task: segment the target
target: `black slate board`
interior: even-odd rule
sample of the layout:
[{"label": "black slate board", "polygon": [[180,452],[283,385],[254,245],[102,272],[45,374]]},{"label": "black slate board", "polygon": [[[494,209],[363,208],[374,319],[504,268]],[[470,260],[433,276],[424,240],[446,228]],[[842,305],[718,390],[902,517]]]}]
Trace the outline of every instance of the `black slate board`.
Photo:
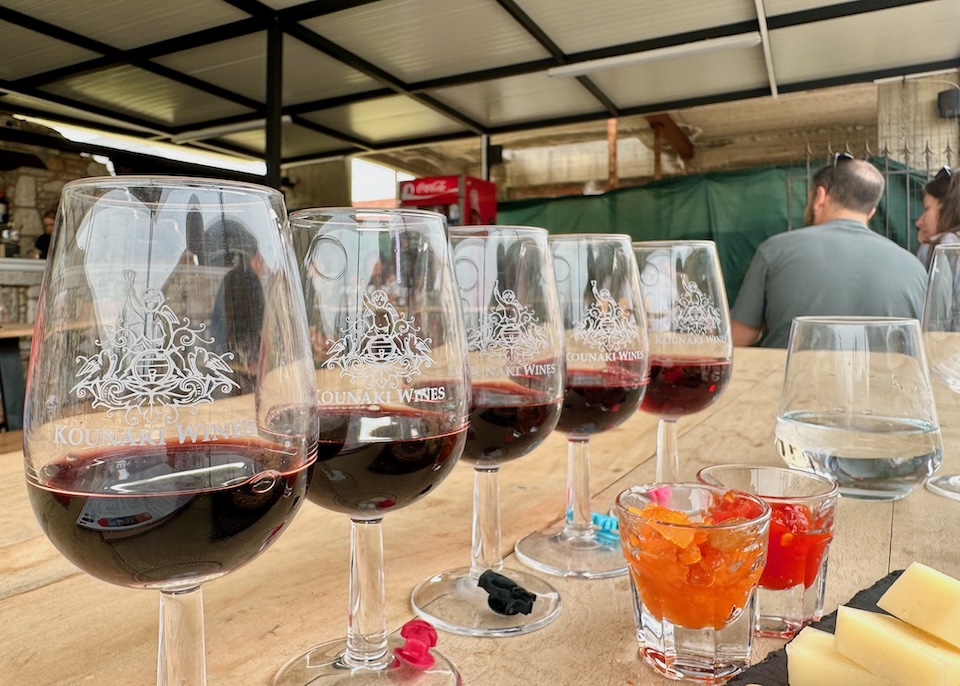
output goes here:
[{"label": "black slate board", "polygon": [[[727,686],[745,686],[749,684],[756,684],[760,686],[788,686],[787,658],[785,649],[780,649],[767,656],[764,660],[749,668],[732,680],[727,682]],[[845,605],[860,609],[888,614],[878,608],[876,603],[883,594],[904,571],[898,570],[891,573],[868,588],[860,591]],[[811,624],[815,628],[832,633],[836,630],[836,611]]]}]

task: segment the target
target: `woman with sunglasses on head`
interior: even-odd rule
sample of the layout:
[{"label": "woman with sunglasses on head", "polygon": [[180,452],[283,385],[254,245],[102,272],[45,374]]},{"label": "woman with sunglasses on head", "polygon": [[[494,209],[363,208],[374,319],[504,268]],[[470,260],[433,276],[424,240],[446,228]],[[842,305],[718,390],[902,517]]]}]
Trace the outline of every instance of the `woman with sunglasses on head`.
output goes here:
[{"label": "woman with sunglasses on head", "polygon": [[916,222],[920,244],[917,255],[926,268],[928,267],[935,247],[939,244],[960,243],[960,173],[954,175],[951,168],[946,166],[924,187],[923,212]]}]

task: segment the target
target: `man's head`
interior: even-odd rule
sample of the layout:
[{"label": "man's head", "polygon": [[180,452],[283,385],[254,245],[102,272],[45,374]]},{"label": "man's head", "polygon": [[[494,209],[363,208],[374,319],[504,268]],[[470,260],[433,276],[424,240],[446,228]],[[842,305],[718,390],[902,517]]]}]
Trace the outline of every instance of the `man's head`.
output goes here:
[{"label": "man's head", "polygon": [[880,172],[871,164],[862,160],[858,160],[847,154],[838,154],[834,163],[822,168],[814,174],[812,181],[812,189],[805,212],[806,225],[814,225],[841,218],[852,219],[865,223],[874,213],[884,190],[884,179]]}]

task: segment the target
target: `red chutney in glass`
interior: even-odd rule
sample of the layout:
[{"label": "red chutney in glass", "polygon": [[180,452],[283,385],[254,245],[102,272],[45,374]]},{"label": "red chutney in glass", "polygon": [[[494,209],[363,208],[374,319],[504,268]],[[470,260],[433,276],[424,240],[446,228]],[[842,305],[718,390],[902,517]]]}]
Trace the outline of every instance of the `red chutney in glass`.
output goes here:
[{"label": "red chutney in glass", "polygon": [[769,590],[783,590],[802,584],[808,588],[813,584],[817,576],[824,552],[832,537],[832,512],[818,518],[807,506],[800,504],[778,503],[770,502],[771,516],[767,563],[760,580],[760,587]]},{"label": "red chutney in glass", "polygon": [[739,615],[759,579],[763,565],[762,525],[735,527],[715,527],[718,523],[745,524],[763,513],[759,505],[728,492],[716,507],[702,515],[702,521],[692,522],[687,514],[649,503],[641,510],[631,508],[631,514],[643,519],[620,526],[623,547],[637,590],[645,609],[658,619],[691,629],[711,628],[720,630]]}]

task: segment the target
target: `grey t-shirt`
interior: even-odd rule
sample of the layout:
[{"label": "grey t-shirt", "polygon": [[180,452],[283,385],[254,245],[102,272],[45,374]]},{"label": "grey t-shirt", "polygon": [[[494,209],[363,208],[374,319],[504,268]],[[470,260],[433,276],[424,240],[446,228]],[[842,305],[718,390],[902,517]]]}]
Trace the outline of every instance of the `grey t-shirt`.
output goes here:
[{"label": "grey t-shirt", "polygon": [[889,316],[920,318],[923,310],[926,286],[926,271],[916,256],[862,224],[851,220],[835,220],[824,224],[778,234],[764,241],[752,259],[731,314],[734,320],[752,327],[766,326],[768,330],[759,344],[766,347],[787,347],[792,318],[805,315],[824,316],[834,315]]}]

